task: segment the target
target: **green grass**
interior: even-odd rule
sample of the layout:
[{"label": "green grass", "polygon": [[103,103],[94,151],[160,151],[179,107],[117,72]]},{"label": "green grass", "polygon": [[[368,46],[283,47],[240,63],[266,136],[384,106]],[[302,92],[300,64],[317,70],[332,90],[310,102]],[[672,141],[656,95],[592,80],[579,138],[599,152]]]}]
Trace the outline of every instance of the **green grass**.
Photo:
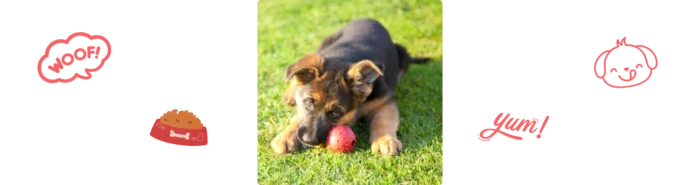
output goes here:
[{"label": "green grass", "polygon": [[[353,1],[331,0],[309,0],[299,1],[277,0],[260,0],[258,6],[258,178],[259,184],[437,184],[441,184],[442,174],[442,6],[439,0],[420,1],[414,0],[359,0]],[[295,110],[282,104],[281,96],[287,86],[284,80],[284,73],[287,67],[305,54],[316,49],[324,37],[332,33],[351,20],[364,17],[370,17],[379,20],[389,31],[394,41],[405,46],[412,56],[420,56],[433,58],[428,65],[413,65],[400,82],[396,94],[397,102],[400,110],[401,122],[398,135],[404,146],[404,151],[400,156],[388,157],[373,154],[370,149],[368,125],[364,123],[354,124],[353,129],[358,139],[355,150],[349,154],[339,154],[331,153],[324,149],[308,149],[288,155],[276,155],[269,145],[271,140],[286,126]]]}]

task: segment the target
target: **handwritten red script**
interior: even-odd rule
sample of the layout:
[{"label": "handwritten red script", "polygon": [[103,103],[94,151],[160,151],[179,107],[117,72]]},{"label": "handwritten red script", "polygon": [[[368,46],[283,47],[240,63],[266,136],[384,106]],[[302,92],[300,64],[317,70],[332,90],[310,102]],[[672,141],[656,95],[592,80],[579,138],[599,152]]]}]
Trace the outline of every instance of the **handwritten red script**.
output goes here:
[{"label": "handwritten red script", "polygon": [[[479,135],[479,139],[483,141],[490,141],[492,137],[499,133],[504,135],[510,138],[518,140],[522,140],[523,138],[519,136],[513,135],[505,132],[500,129],[505,125],[505,130],[509,130],[517,132],[521,131],[524,132],[534,133],[538,129],[537,127],[538,119],[534,118],[530,120],[523,119],[517,118],[513,122],[514,118],[507,119],[511,114],[507,114],[502,120],[503,113],[500,113],[494,121],[494,125],[497,128],[486,129],[482,130]],[[545,127],[550,116],[546,116],[537,136],[538,140],[541,136],[541,134]],[[488,132],[492,132],[488,135],[484,135],[488,133]]]}]

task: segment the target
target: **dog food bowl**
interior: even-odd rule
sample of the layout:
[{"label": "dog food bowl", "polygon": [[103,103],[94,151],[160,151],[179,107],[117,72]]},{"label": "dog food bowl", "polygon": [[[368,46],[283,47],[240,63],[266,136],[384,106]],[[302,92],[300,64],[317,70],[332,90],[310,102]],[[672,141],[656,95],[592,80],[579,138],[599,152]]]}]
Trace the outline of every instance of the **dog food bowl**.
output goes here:
[{"label": "dog food bowl", "polygon": [[159,119],[157,119],[154,124],[150,134],[153,137],[161,141],[173,144],[189,146],[199,146],[206,145],[208,141],[207,138],[207,131],[205,126],[200,129],[188,129],[173,127],[165,124],[161,124]]}]

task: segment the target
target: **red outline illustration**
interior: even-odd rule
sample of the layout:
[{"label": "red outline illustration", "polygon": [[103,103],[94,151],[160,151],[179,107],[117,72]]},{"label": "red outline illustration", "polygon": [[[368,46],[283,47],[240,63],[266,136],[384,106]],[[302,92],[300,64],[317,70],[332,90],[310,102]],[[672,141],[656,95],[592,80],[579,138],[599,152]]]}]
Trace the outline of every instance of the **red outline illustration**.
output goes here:
[{"label": "red outline illustration", "polygon": [[[654,51],[654,49],[644,44],[632,44],[627,42],[628,36],[622,36],[622,37],[615,39],[615,45],[600,52],[595,58],[593,64],[593,74],[595,78],[609,88],[615,90],[624,90],[638,87],[649,82],[656,71],[658,69],[661,62],[658,55]],[[607,80],[606,77],[608,69],[608,59],[614,51],[622,48],[631,48],[640,52],[644,61],[644,67],[639,61],[635,63],[633,67],[626,66],[622,67],[622,71],[628,73],[627,78],[618,73],[618,69],[613,65],[610,69],[610,73],[616,75],[617,79],[623,83],[621,84],[614,84]],[[649,74],[643,79],[638,82],[630,84],[633,80],[637,79],[639,70],[646,66],[647,71]],[[650,65],[648,60],[647,53],[651,54],[654,59],[654,65]],[[600,74],[598,71],[598,63],[602,60],[603,64]]]},{"label": "red outline illustration", "polygon": [[[102,70],[106,66],[108,61],[112,58],[112,43],[109,38],[108,38],[102,34],[91,34],[85,30],[78,30],[73,32],[72,32],[65,38],[57,38],[50,41],[46,46],[43,53],[39,56],[39,60],[36,66],[36,72],[42,82],[49,84],[70,84],[79,80],[91,80],[97,72]],[[104,44],[106,52],[103,56],[93,56],[100,61],[92,68],[85,66],[83,74],[76,72],[71,75],[67,78],[63,78],[62,76],[57,76],[54,78],[49,78],[44,72],[42,68],[44,64],[51,56],[52,49],[62,43],[65,46],[69,46],[71,42],[77,38],[84,38],[91,42],[100,41]],[[67,63],[71,63],[76,61],[65,61],[60,64],[54,64],[49,70],[55,71],[59,71],[55,65],[61,65]],[[95,49],[93,45],[86,48],[76,48],[76,50],[80,50]],[[56,60],[54,63],[58,62],[60,60]],[[71,59],[74,60],[78,59]]]}]

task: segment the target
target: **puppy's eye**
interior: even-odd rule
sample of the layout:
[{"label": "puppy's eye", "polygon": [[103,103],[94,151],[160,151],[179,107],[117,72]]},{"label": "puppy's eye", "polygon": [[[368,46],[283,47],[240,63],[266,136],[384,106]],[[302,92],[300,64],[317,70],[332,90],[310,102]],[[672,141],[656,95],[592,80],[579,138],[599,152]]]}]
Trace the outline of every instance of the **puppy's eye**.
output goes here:
[{"label": "puppy's eye", "polygon": [[304,100],[304,105],[307,107],[305,108],[309,108],[309,109],[313,107],[313,100],[310,98],[308,98]]},{"label": "puppy's eye", "polygon": [[335,108],[332,112],[331,110],[331,115],[335,117],[338,117],[342,115],[343,113],[341,109],[339,108]]},{"label": "puppy's eye", "polygon": [[637,68],[641,68],[644,67],[640,64],[637,64],[636,67]]},{"label": "puppy's eye", "polygon": [[614,68],[612,68],[610,72],[611,74],[614,70],[616,72],[618,71]]}]

